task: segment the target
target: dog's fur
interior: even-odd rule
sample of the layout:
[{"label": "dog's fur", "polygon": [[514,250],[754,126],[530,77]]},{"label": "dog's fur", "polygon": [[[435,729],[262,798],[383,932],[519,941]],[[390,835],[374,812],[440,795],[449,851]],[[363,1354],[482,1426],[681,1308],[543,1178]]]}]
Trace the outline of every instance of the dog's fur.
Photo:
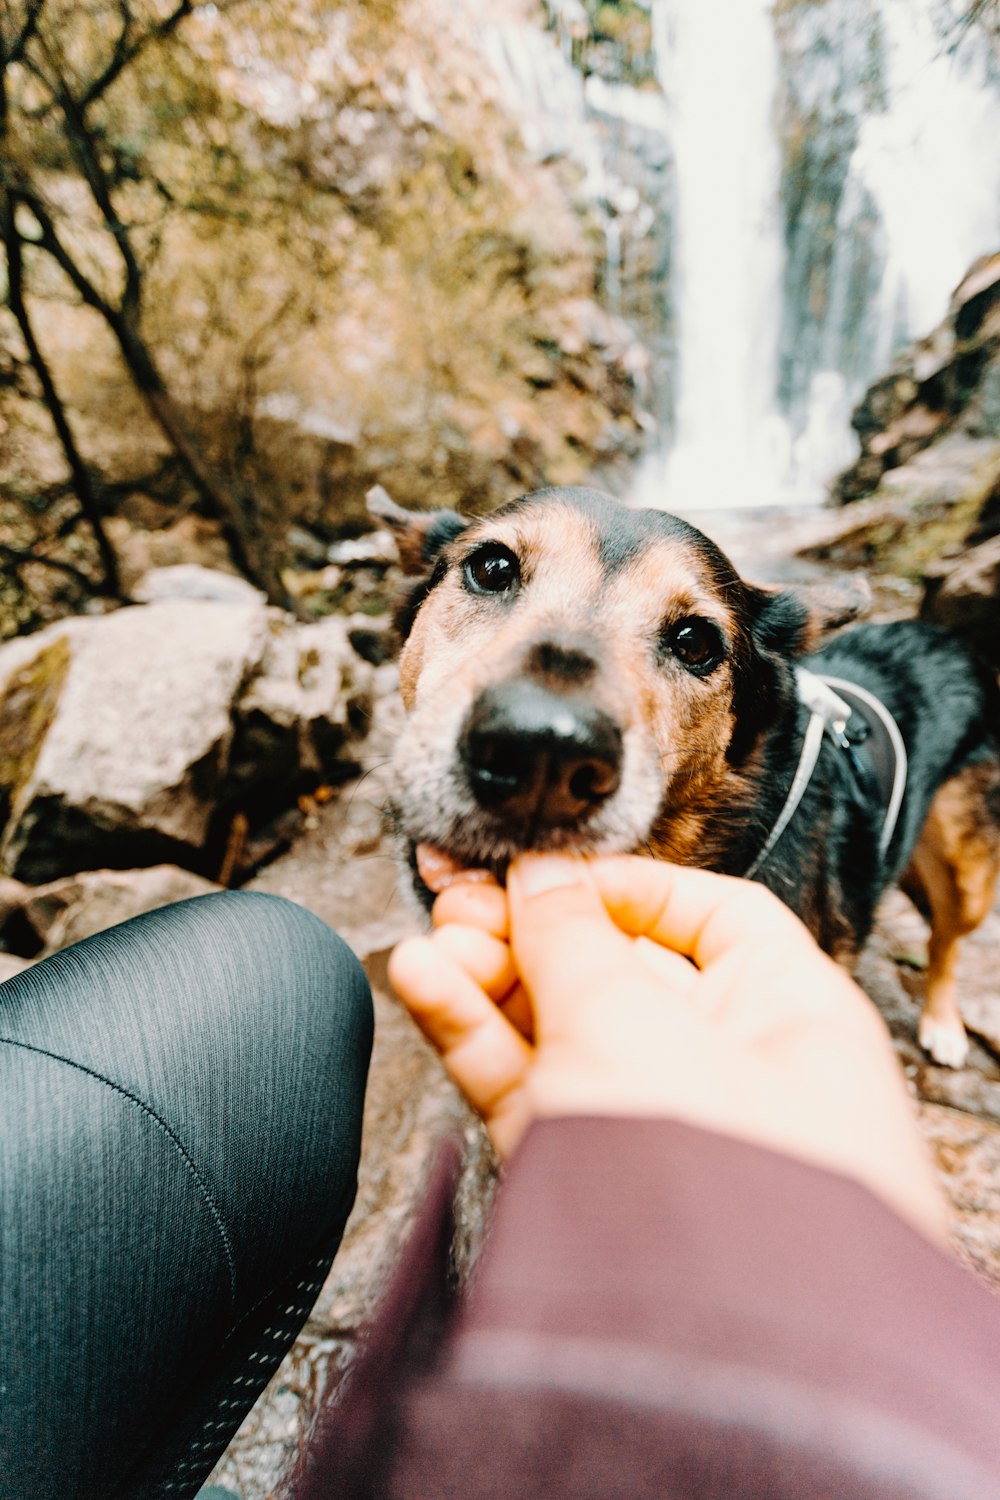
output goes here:
[{"label": "dog's fur", "polygon": [[[409,721],[396,752],[393,816],[420,893],[429,900],[412,858],[418,844],[434,845],[463,864],[488,867],[502,877],[508,861],[525,848],[640,853],[736,875],[748,870],[779,813],[795,769],[808,714],[796,695],[793,663],[815,642],[816,622],[797,596],[747,584],[713,543],[690,525],[661,511],[630,511],[593,489],[539,491],[471,523],[450,512],[410,514],[384,501],[373,508],[394,527],[414,583],[398,617],[405,640],[399,674]],[[756,875],[798,913],[827,951],[850,965],[868,935],[881,891],[897,880],[932,918],[922,1043],[941,1062],[959,1066],[968,1047],[954,994],[955,947],[990,909],[1000,857],[1000,699],[993,675],[957,641],[933,627],[905,622],[857,627],[831,639],[806,664],[858,683],[884,702],[898,723],[909,755],[909,779],[897,826],[885,859],[877,852],[881,814],[860,797],[843,753],[826,740],[798,812]],[[550,817],[524,795],[498,809],[468,770],[469,732],[499,693],[554,705],[591,726],[604,748]]]}]

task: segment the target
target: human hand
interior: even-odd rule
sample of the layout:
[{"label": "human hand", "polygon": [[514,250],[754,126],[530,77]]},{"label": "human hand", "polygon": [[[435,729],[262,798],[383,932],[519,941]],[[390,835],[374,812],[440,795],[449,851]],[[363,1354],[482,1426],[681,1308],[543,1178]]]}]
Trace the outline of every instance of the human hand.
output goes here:
[{"label": "human hand", "polygon": [[631,856],[588,860],[528,855],[512,863],[505,892],[492,882],[457,882],[435,902],[433,935],[401,943],[389,964],[393,984],[471,1104],[481,1113],[500,1153],[509,1155],[532,1117],[557,1114],[665,1115],[767,1146],[860,1180],[933,1239],[945,1235],[944,1209],[885,1028],[875,1009],[845,973],[821,952],[800,922],[763,886]]}]

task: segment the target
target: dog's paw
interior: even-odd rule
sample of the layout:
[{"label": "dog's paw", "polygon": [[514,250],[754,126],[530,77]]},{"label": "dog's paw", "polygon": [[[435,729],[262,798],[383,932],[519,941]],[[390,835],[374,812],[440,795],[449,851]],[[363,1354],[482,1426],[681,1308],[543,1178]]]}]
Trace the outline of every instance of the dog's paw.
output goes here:
[{"label": "dog's paw", "polygon": [[920,1021],[918,1035],[920,1045],[938,1065],[953,1068],[961,1068],[966,1062],[969,1049],[968,1038],[960,1023],[957,1028],[953,1025],[939,1022],[928,1016],[923,1016]]}]

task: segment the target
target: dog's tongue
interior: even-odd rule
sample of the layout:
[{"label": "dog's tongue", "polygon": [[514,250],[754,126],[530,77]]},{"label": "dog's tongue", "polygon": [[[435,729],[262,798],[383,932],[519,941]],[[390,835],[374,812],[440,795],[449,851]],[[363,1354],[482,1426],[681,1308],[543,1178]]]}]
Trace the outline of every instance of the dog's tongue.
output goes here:
[{"label": "dog's tongue", "polygon": [[415,856],[418,872],[425,885],[435,894],[439,894],[458,879],[486,881],[493,878],[487,870],[467,867],[439,847],[421,843],[415,847]]}]

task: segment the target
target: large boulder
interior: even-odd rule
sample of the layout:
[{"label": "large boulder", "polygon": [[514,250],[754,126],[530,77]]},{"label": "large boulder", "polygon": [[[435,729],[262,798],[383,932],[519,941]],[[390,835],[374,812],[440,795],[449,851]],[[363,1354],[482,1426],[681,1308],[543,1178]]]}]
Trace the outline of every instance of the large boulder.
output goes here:
[{"label": "large boulder", "polygon": [[944,559],[927,571],[921,617],[955,630],[973,642],[995,667],[1000,668],[1000,534],[975,546],[959,560]]},{"label": "large boulder", "polygon": [[337,761],[349,736],[365,732],[373,671],[351,647],[345,622],[331,618],[306,626],[257,602],[167,599],[100,617],[72,619],[0,646],[0,871],[35,884],[86,868],[135,866],[167,861],[209,872],[222,861],[215,848],[221,826],[239,816],[251,832],[261,816],[293,801],[306,775],[315,782],[343,779]]},{"label": "large boulder", "polygon": [[11,978],[28,966],[28,961],[14,955],[0,952],[0,984]]},{"label": "large boulder", "polygon": [[834,497],[843,504],[874,493],[886,472],[909,464],[916,455],[951,432],[986,441],[1000,439],[1000,252],[980,258],[971,266],[952,295],[947,316],[938,327],[902,352],[893,370],[870,387],[851,420],[861,442],[861,456],[835,482]]},{"label": "large boulder", "polygon": [[33,888],[10,878],[0,879],[0,945],[25,958],[44,957],[92,935],[141,914],[219,889],[214,883],[176,866],[160,865],[144,869],[124,870],[97,870],[70,876]]}]

